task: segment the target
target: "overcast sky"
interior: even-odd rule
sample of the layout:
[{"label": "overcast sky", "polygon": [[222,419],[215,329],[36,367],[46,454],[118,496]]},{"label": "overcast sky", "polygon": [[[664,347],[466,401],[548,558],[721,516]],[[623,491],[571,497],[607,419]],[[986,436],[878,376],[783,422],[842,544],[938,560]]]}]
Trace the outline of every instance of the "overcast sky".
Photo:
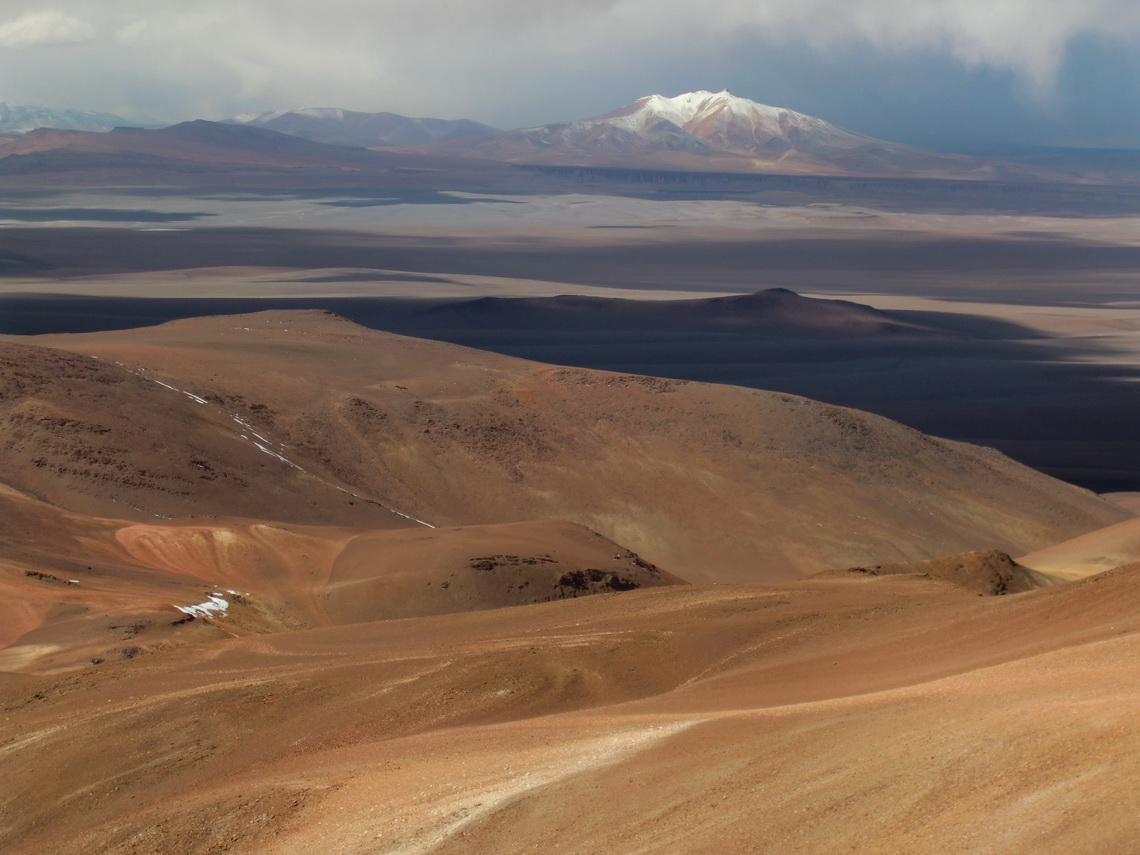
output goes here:
[{"label": "overcast sky", "polygon": [[477,119],[503,128],[527,126],[605,113],[644,94],[727,88],[737,95],[810,113],[865,134],[921,145],[962,150],[1023,143],[1140,147],[1140,0],[317,0],[0,0],[0,101],[118,113],[132,120],[218,119],[249,111],[302,106],[332,106],[409,115]]}]

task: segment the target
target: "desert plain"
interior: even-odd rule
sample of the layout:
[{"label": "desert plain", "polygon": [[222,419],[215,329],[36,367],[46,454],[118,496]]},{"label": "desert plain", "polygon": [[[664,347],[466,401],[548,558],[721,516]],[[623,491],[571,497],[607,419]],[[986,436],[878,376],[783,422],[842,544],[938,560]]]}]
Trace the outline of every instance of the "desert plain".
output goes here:
[{"label": "desert plain", "polygon": [[388,153],[379,167],[353,156],[201,155],[190,143],[180,169],[104,157],[74,168],[54,149],[32,170],[1,165],[0,327],[0,843],[8,853],[597,853],[1133,853],[1140,830],[1140,530],[1135,517],[1139,487],[1140,191],[1129,181],[892,179],[532,168]]}]

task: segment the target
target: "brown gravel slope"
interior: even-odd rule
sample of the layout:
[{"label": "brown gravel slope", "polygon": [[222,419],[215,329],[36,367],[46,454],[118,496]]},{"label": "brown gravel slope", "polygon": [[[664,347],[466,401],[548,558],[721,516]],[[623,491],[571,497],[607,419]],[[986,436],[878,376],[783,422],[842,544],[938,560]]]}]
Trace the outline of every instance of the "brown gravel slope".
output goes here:
[{"label": "brown gravel slope", "polygon": [[139,368],[128,368],[110,361],[6,340],[0,342],[0,483],[55,505],[88,514],[155,520],[198,513],[315,523],[338,522],[390,528],[409,527],[412,523],[373,503],[358,500],[326,478],[317,478],[284,460],[279,444],[260,436],[249,420],[260,408],[243,397],[200,399]]},{"label": "brown gravel slope", "polygon": [[1005,553],[997,550],[980,550],[928,560],[827,571],[816,575],[821,577],[913,575],[957,584],[984,595],[1002,595],[1027,592],[1052,584],[1056,580],[1021,565]]},{"label": "brown gravel slope", "polygon": [[9,676],[0,681],[5,775],[0,778],[0,844],[10,853],[374,853],[521,853],[552,847],[571,853],[860,852],[1128,853],[1135,842],[1138,760],[1140,575],[1129,567],[1080,582],[1014,596],[983,598],[954,585],[909,577],[815,580],[772,586],[675,587],[492,611],[222,640],[159,652],[63,677]]},{"label": "brown gravel slope", "polygon": [[[925,559],[972,549],[997,548],[1017,555],[1126,518],[1126,511],[1012,462],[993,451],[931,438],[884,419],[791,396],[737,388],[547,366],[447,345],[370,331],[321,312],[272,313],[183,321],[143,330],[37,338],[39,343],[119,363],[210,402],[222,420],[239,417],[309,478],[358,494],[328,501],[316,495],[317,485],[261,514],[264,518],[327,522],[349,500],[370,501],[435,525],[493,524],[530,519],[566,519],[593,529],[691,581],[752,581],[797,577],[828,568]],[[289,465],[249,446],[264,466],[279,466],[281,479],[302,479]],[[64,477],[60,493],[75,486]]]},{"label": "brown gravel slope", "polygon": [[1125,565],[1140,562],[1140,519],[1130,519],[1105,528],[1086,533],[1070,540],[1035,551],[1020,558],[1019,562],[1024,565],[1058,580],[1070,580],[1083,578]]},{"label": "brown gravel slope", "polygon": [[[202,641],[339,624],[498,608],[675,584],[680,580],[596,533],[564,521],[541,521],[461,528],[390,531],[216,520],[153,524],[86,517],[11,494],[0,494],[0,672],[67,673]],[[210,602],[212,596],[223,600],[227,608],[191,616],[177,608]]]}]

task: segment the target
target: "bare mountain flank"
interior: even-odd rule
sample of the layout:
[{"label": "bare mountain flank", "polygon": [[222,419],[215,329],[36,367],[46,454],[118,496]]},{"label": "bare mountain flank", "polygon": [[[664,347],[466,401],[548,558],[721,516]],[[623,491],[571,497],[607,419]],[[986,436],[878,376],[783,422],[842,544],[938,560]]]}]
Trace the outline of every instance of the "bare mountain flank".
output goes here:
[{"label": "bare mountain flank", "polygon": [[99,516],[162,519],[200,514],[239,516],[308,523],[339,523],[397,527],[410,524],[381,506],[357,499],[329,480],[315,478],[286,458],[280,445],[264,435],[267,406],[244,396],[206,399],[174,387],[167,379],[151,377],[141,365],[129,369],[112,361],[3,340],[0,353],[0,482],[53,505]]},{"label": "bare mountain flank", "polygon": [[[1126,512],[984,449],[928,437],[888,420],[787,395],[640,376],[546,366],[458,347],[369,331],[325,313],[268,313],[177,322],[144,330],[41,338],[36,341],[123,365],[174,388],[199,419],[217,419],[226,454],[253,455],[257,471],[273,471],[271,483],[305,485],[302,499],[228,498],[229,514],[256,500],[261,518],[328,523],[344,509],[346,519],[393,510],[435,526],[460,526],[540,519],[568,519],[600,533],[690,581],[735,581],[792,578],[834,567],[923,559],[984,547],[1019,554],[1125,518]],[[91,495],[105,496],[137,518],[149,517],[154,488],[149,482],[119,484],[108,494],[106,482],[66,464],[67,445],[36,467],[21,461],[15,474],[0,474],[15,487],[53,494],[62,506],[88,506]],[[201,472],[187,455],[164,454],[163,466],[179,468],[178,478],[192,481]],[[212,499],[196,505],[193,492],[181,501],[184,513],[218,513]],[[45,425],[35,442],[47,448],[70,433]],[[163,431],[164,441],[174,443],[196,423],[186,422]],[[246,421],[261,439],[242,440],[236,416]],[[147,393],[157,400],[162,387],[150,382]]]}]

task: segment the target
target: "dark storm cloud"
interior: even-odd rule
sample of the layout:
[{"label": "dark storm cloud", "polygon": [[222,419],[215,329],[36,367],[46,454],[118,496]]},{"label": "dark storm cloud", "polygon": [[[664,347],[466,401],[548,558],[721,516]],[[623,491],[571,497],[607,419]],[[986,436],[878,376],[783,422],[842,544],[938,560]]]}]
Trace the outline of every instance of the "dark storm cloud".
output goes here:
[{"label": "dark storm cloud", "polygon": [[0,98],[164,118],[212,117],[285,106],[320,105],[449,117],[466,116],[504,126],[535,124],[604,112],[649,92],[729,88],[741,96],[811,112],[866,133],[933,145],[975,139],[1052,138],[1046,141],[1140,143],[1135,104],[1140,5],[1130,0],[855,0],[574,0],[370,0],[194,0],[61,0],[50,7],[0,9],[0,73],[9,85]]}]

